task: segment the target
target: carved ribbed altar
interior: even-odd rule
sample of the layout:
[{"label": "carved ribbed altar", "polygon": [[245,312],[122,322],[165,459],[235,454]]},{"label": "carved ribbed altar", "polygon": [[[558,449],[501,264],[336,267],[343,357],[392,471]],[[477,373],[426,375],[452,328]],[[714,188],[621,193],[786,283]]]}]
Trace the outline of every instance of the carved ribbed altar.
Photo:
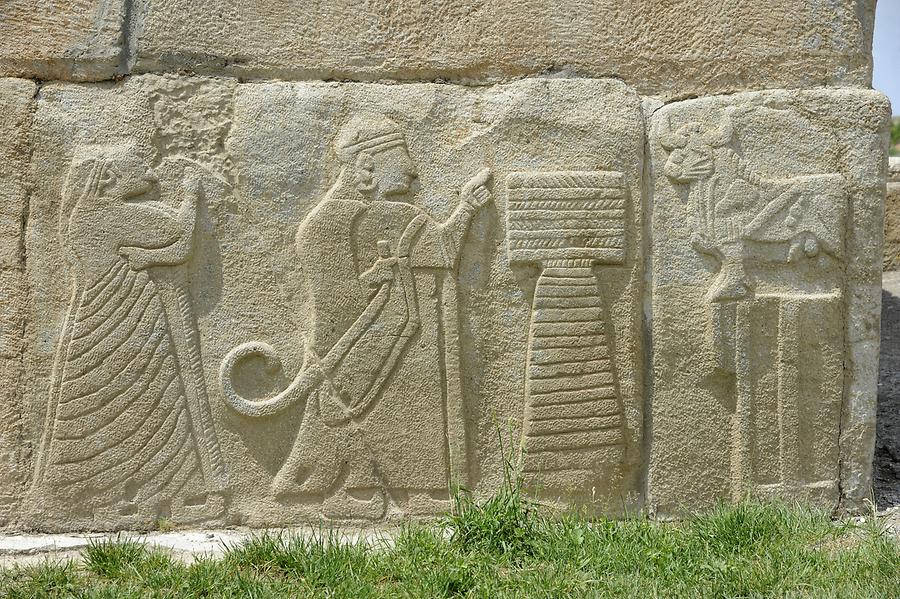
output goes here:
[{"label": "carved ribbed altar", "polygon": [[574,484],[596,465],[596,452],[604,447],[624,444],[622,406],[617,387],[611,342],[601,294],[589,261],[579,260],[555,261],[542,272],[536,284],[530,329],[523,436],[523,468],[525,472],[569,471]]}]

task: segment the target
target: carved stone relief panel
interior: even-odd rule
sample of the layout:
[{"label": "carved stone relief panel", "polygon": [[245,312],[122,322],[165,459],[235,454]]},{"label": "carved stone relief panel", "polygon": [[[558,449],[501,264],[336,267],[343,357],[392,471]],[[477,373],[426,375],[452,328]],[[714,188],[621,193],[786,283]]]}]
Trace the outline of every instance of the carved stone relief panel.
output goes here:
[{"label": "carved stone relief panel", "polygon": [[147,76],[112,85],[46,85],[36,105],[35,185],[27,234],[29,297],[22,435],[35,450],[24,484],[23,524],[44,528],[115,528],[150,525],[157,519],[262,525],[313,520],[375,520],[447,510],[453,484],[486,493],[502,481],[504,460],[522,460],[531,489],[545,498],[579,502],[612,513],[640,502],[642,387],[641,349],[643,127],[638,97],[619,82],[532,80],[484,89],[441,85],[238,83],[217,80]]},{"label": "carved stone relief panel", "polygon": [[0,122],[0,527],[10,523],[19,504],[27,475],[29,454],[24,444],[22,421],[24,409],[21,396],[23,335],[27,289],[24,270],[23,226],[27,212],[27,195],[30,182],[28,156],[33,99],[37,87],[32,82],[13,79],[0,79],[0,112],[5,116]]},{"label": "carved stone relief panel", "polygon": [[842,495],[851,502],[862,500],[871,460],[873,429],[874,366],[877,362],[879,264],[877,254],[884,175],[873,156],[883,155],[881,134],[888,111],[883,99],[873,92],[760,92],[676,103],[657,110],[650,123],[654,189],[653,317],[654,361],[653,439],[649,473],[650,502],[661,512],[752,492],[802,498],[834,507]]},{"label": "carved stone relief panel", "polygon": [[28,263],[31,305],[27,354],[29,379],[25,399],[29,403],[34,455],[22,516],[30,526],[53,526],[48,511],[73,528],[146,526],[163,517],[190,523],[224,518],[227,475],[205,378],[194,298],[206,292],[196,284],[203,262],[205,218],[209,202],[223,195],[222,168],[205,154],[218,146],[222,117],[209,107],[221,107],[223,90],[189,89],[172,79],[159,79],[152,90],[140,85],[141,95],[124,88],[47,86],[35,112],[35,186],[26,247],[35,260]]}]

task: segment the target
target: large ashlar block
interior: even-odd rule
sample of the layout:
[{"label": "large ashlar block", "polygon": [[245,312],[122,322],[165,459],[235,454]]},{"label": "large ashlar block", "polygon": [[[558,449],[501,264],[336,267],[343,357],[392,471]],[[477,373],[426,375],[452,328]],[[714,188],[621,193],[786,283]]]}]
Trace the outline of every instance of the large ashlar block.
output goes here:
[{"label": "large ashlar block", "polygon": [[505,459],[523,463],[529,488],[546,499],[580,503],[610,514],[639,504],[642,456],[643,122],[639,97],[618,81],[535,79],[499,86],[261,83],[141,76],[116,84],[42,86],[35,113],[32,193],[26,244],[29,288],[22,435],[33,449],[17,526],[47,529],[116,528],[151,525],[157,520],[262,525],[317,520],[369,520],[435,514],[448,509],[451,484],[486,492],[501,484]]},{"label": "large ashlar block", "polygon": [[561,71],[592,77],[617,77],[644,93],[673,96],[764,87],[798,87],[808,85],[869,84],[873,0],[759,0],[724,3],[718,0],[597,0],[525,1],[491,0],[339,0],[331,2],[272,1],[258,2],[198,2],[194,0],[136,0],[134,4],[134,67],[137,72],[182,69],[204,74],[226,73],[242,77],[313,78],[367,80],[498,80],[537,73]]},{"label": "large ashlar block", "polygon": [[321,3],[298,0],[106,0],[53,1],[7,0],[0,5],[0,74],[48,79],[107,79],[125,72],[179,72],[248,78],[483,82],[553,72],[592,77],[616,77],[635,87],[641,93],[672,97],[758,88],[853,85],[868,85],[871,80],[870,52],[875,0],[666,0],[523,0],[335,0]]},{"label": "large ashlar block", "polygon": [[125,51],[126,0],[4,0],[0,5],[0,75],[35,78],[46,80],[95,80],[108,79],[121,72],[126,63]]},{"label": "large ashlar block", "polygon": [[882,222],[889,106],[884,96],[872,91],[835,90],[794,92],[772,91],[673,103],[656,111],[649,122],[653,188],[652,322],[653,376],[648,502],[663,514],[748,494],[776,495],[852,507],[869,496],[874,432],[876,372],[878,360]]},{"label": "large ashlar block", "polygon": [[10,524],[23,491],[22,483],[27,469],[22,423],[23,409],[19,394],[23,363],[23,334],[27,295],[24,268],[23,226],[27,212],[28,169],[30,139],[29,135],[36,87],[32,82],[15,79],[0,79],[0,150],[0,526]]},{"label": "large ashlar block", "polygon": [[331,2],[272,1],[260,2],[198,2],[194,0],[135,0],[134,10],[134,59],[137,72],[186,68],[202,73],[226,73],[244,77],[363,79],[403,79],[492,80],[561,70],[585,76],[620,78],[643,93],[673,96],[759,87],[797,87],[806,85],[867,84],[870,80],[870,53],[874,3],[870,0],[759,0],[724,3],[718,0],[597,0],[525,1],[491,0],[339,0]]}]

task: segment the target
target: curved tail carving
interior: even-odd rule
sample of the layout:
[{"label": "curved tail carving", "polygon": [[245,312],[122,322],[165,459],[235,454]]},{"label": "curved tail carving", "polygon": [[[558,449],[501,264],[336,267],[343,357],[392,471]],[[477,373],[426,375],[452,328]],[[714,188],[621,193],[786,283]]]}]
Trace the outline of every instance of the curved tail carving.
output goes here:
[{"label": "curved tail carving", "polygon": [[264,417],[278,414],[294,404],[305,400],[309,395],[324,378],[324,373],[318,365],[302,365],[299,372],[287,388],[271,398],[259,401],[247,400],[235,390],[233,380],[233,372],[237,363],[246,357],[259,356],[265,360],[267,370],[276,370],[281,368],[281,362],[271,345],[255,341],[241,344],[233,348],[225,357],[220,365],[219,378],[225,400],[232,409],[247,417]]},{"label": "curved tail carving", "polygon": [[[379,288],[365,309],[333,347],[320,360],[310,364],[304,363],[288,387],[273,397],[265,400],[255,401],[244,398],[236,391],[233,381],[233,372],[237,363],[244,358],[255,356],[263,358],[267,370],[280,369],[281,363],[274,349],[268,344],[261,342],[249,342],[236,346],[224,358],[220,366],[219,379],[225,400],[236,412],[249,417],[263,417],[276,415],[301,402],[305,402],[313,391],[325,380],[376,321],[390,298],[392,283],[397,283],[406,307],[406,319],[400,339],[409,340],[419,328],[419,316],[414,294],[415,287],[409,262],[412,242],[427,220],[421,215],[413,219],[404,230],[399,239],[396,256],[391,255],[390,244],[385,241],[379,243],[379,258],[371,269],[362,275],[362,279]],[[366,396],[370,396],[378,392],[398,359],[403,347],[399,344],[394,346],[378,379]]]},{"label": "curved tail carving", "polygon": [[375,321],[388,301],[390,293],[390,283],[386,282],[381,285],[373,299],[349,329],[322,359],[313,364],[303,364],[292,382],[282,391],[272,398],[258,401],[249,400],[243,397],[235,390],[233,382],[233,370],[238,361],[251,356],[259,356],[265,360],[267,368],[280,368],[280,361],[272,346],[262,342],[249,342],[236,346],[225,357],[220,365],[219,378],[225,400],[234,410],[243,415],[251,417],[262,417],[276,415],[301,402],[305,402],[311,393],[324,379],[326,375],[337,365],[356,343],[362,335]]}]

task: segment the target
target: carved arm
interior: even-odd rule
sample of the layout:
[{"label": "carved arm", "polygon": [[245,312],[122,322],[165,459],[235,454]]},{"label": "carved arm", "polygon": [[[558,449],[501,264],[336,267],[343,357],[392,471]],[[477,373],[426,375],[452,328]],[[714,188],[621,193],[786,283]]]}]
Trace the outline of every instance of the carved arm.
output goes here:
[{"label": "carved arm", "polygon": [[175,240],[159,247],[150,247],[139,245],[124,245],[119,248],[119,253],[128,260],[132,268],[140,270],[152,266],[171,266],[184,263],[191,255],[193,247],[193,238],[197,216],[197,206],[202,190],[202,185],[199,178],[195,176],[189,176],[183,183],[184,196],[177,214],[170,214],[169,211],[147,205],[137,205],[142,209],[155,211],[155,218],[162,218],[171,220],[178,232]]}]

